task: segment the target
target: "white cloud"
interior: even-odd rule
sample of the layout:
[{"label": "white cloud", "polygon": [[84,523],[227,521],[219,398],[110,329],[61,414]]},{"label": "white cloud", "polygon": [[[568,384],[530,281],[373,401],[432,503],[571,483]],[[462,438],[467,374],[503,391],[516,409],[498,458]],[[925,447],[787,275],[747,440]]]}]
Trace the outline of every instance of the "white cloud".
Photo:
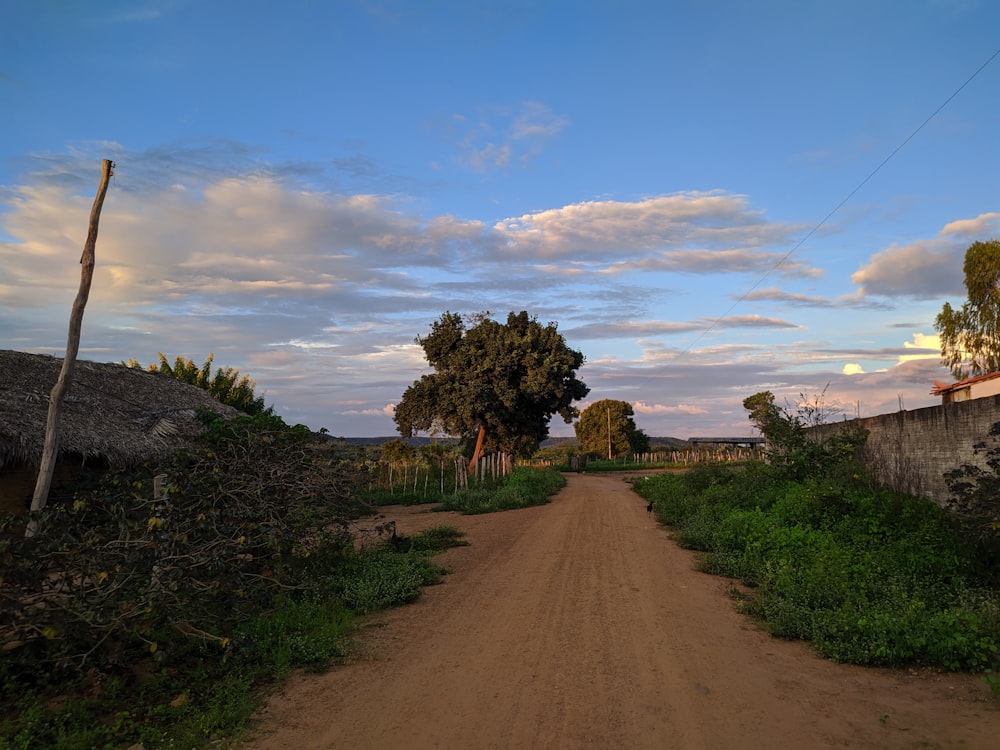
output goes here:
[{"label": "white cloud", "polygon": [[702,407],[686,404],[680,404],[672,406],[660,404],[648,404],[638,400],[634,405],[634,409],[636,413],[647,415],[667,415],[672,414],[701,415],[708,414],[707,410]]},{"label": "white cloud", "polygon": [[954,221],[945,225],[940,234],[946,236],[954,236],[971,241],[980,240],[991,237],[996,234],[1000,233],[1000,211],[982,214],[975,218]]},{"label": "white cloud", "polygon": [[384,416],[392,417],[394,415],[395,405],[391,403],[381,408],[355,409],[348,409],[341,412],[346,415],[373,416],[381,417]]},{"label": "white cloud", "polygon": [[521,167],[527,167],[542,151],[547,143],[561,134],[569,125],[569,119],[565,116],[554,114],[550,108],[540,102],[524,102],[517,112],[495,111],[480,119],[470,127],[468,118],[456,114],[451,120],[451,127],[464,130],[459,146],[459,163],[481,173],[496,169],[506,169],[515,159]]},{"label": "white cloud", "polygon": [[855,375],[864,373],[864,369],[861,364],[855,363],[848,363],[844,365],[842,372],[846,375]]},{"label": "white cloud", "polygon": [[[664,307],[674,293],[663,273],[685,274],[681,289],[696,275],[717,280],[734,271],[756,274],[773,266],[794,227],[770,223],[743,195],[691,192],[626,201],[599,201],[574,204],[487,224],[455,215],[422,215],[404,195],[349,194],[304,185],[277,168],[229,169],[227,160],[238,160],[239,148],[205,157],[203,172],[178,170],[167,149],[135,155],[117,147],[119,167],[102,215],[95,280],[84,326],[82,356],[107,361],[154,361],[158,352],[203,360],[211,351],[217,363],[247,372],[285,419],[342,434],[392,434],[391,405],[428,367],[415,341],[444,310],[465,312],[527,309],[544,321],[559,320],[561,332],[589,358],[580,375],[596,396],[633,401],[649,435],[743,433],[747,425],[741,399],[763,389],[783,394],[816,391],[829,381],[845,401],[891,404],[902,390],[915,403],[942,374],[933,337],[919,334],[900,346],[831,346],[806,318],[808,308],[829,306],[826,298],[763,289],[754,299],[775,303],[778,313],[710,316],[691,299]],[[2,230],[10,240],[0,244],[0,315],[4,324],[0,346],[58,354],[65,343],[65,320],[79,280],[79,257],[94,189],[82,155],[47,155],[23,184],[0,189]],[[711,345],[684,349],[683,343],[711,330]],[[838,372],[845,361],[884,372]],[[820,271],[795,262],[784,267],[806,277]],[[730,287],[719,287],[719,299],[732,299]],[[558,418],[551,426],[555,435],[566,428]]]},{"label": "white cloud", "polygon": [[934,239],[917,241],[901,246],[893,245],[876,253],[867,264],[852,275],[851,281],[858,286],[862,295],[909,296],[924,300],[964,294],[964,281],[963,266],[965,251],[974,239],[990,239],[1000,233],[1000,213],[985,213],[973,219],[958,220],[948,223]]},{"label": "white cloud", "polygon": [[[750,209],[746,197],[715,192],[689,192],[648,198],[634,202],[592,201],[532,213],[499,221],[493,228],[506,253],[519,257],[539,258],[548,261],[560,259],[594,262],[616,272],[636,269],[693,272],[762,272],[776,265],[782,254],[761,250],[788,243],[795,227],[769,223],[760,212]],[[816,273],[793,261],[782,271],[786,273]],[[625,268],[614,263],[630,263]]]}]

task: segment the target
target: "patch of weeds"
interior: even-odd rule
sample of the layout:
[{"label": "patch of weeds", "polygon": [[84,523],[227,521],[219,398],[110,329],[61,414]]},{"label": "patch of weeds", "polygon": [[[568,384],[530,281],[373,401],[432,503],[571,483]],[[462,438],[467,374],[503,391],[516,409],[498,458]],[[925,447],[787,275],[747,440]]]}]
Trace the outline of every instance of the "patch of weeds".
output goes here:
[{"label": "patch of weeds", "polygon": [[270,677],[281,677],[300,665],[318,672],[343,655],[352,619],[351,614],[337,601],[308,598],[303,600],[284,599],[271,613],[245,624],[234,639],[232,649],[244,660],[266,665]]},{"label": "patch of weeds", "polygon": [[438,526],[429,528],[410,538],[411,549],[423,552],[435,553],[457,546],[464,546],[469,543],[462,539],[465,533],[452,526]]},{"label": "patch of weeds", "polygon": [[1000,676],[994,671],[990,669],[986,669],[980,678],[988,685],[994,698],[1000,699]]},{"label": "patch of weeds", "polygon": [[428,554],[412,548],[404,553],[397,552],[390,546],[362,551],[351,564],[346,566],[339,579],[339,591],[344,604],[356,613],[364,614],[411,602],[418,598],[424,586],[440,583],[446,570],[432,562]]}]

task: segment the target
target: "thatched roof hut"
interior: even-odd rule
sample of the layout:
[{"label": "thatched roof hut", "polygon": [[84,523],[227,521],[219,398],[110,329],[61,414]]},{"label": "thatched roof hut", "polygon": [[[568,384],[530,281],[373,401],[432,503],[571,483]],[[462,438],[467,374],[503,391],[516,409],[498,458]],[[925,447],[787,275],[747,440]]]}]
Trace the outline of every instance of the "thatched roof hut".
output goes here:
[{"label": "thatched roof hut", "polygon": [[[98,461],[112,468],[122,468],[165,456],[201,432],[204,428],[194,417],[198,407],[206,407],[222,416],[234,416],[240,412],[215,400],[204,390],[171,377],[114,364],[77,360],[71,385],[64,399],[60,422],[59,458],[71,457],[78,462]],[[63,359],[0,349],[0,469],[39,465],[44,443],[49,397],[62,366]]]}]

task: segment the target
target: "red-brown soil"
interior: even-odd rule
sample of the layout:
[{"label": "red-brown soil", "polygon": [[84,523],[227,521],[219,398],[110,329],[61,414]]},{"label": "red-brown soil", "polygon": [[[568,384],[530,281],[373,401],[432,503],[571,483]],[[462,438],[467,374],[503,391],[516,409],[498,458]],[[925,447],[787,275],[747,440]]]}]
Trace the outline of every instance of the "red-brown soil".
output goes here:
[{"label": "red-brown soil", "polygon": [[1000,748],[1000,704],[976,676],[859,668],[821,660],[804,644],[774,640],[736,610],[726,580],[696,572],[694,554],[679,548],[620,477],[572,475],[566,488],[548,505],[519,511],[470,517],[397,508],[385,511],[404,535],[437,525],[453,525],[466,532],[469,546],[452,549],[436,559],[453,572],[414,604],[371,617],[350,662],[322,675],[298,675],[270,699],[245,747],[260,750],[319,748],[365,749],[598,748],[717,750],[844,748],[930,748],[980,750]]}]

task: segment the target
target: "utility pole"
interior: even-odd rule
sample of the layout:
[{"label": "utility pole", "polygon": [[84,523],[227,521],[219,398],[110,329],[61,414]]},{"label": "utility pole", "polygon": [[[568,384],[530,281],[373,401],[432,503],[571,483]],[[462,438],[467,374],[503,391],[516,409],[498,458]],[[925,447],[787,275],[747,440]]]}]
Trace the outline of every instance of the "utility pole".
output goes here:
[{"label": "utility pole", "polygon": [[[80,287],[71,311],[67,347],[59,377],[51,392],[46,425],[45,441],[37,480],[30,509],[32,513],[40,510],[46,505],[58,452],[59,426],[62,401],[71,384],[80,342],[83,314],[88,299],[95,265],[96,245],[100,215],[110,178],[113,174],[114,162],[104,159],[101,179],[90,217],[88,234],[80,262],[82,267]],[[37,528],[36,522],[33,518],[26,529],[26,536],[33,536]]]},{"label": "utility pole", "polygon": [[607,407],[607,420],[608,442],[608,460],[613,460],[612,445],[611,420],[610,409],[610,404]]}]

